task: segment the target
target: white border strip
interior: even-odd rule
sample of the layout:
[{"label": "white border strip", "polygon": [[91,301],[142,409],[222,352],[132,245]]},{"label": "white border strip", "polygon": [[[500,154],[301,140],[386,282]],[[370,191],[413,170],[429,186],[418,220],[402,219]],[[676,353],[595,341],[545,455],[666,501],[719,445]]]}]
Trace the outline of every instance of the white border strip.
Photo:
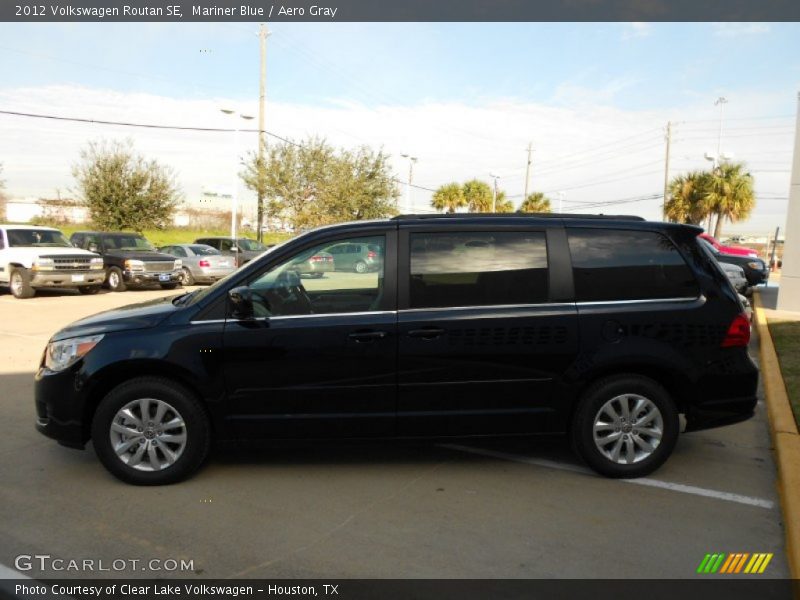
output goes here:
[{"label": "white border strip", "polygon": [[[767,509],[773,509],[775,505],[773,501],[765,499],[682,484],[647,478],[639,478],[635,479],[620,479],[619,481],[627,483],[704,497]],[[518,455],[454,444],[441,444],[440,447],[499,459],[548,468],[595,476],[594,472],[589,469],[575,465],[542,459],[531,458]]]}]

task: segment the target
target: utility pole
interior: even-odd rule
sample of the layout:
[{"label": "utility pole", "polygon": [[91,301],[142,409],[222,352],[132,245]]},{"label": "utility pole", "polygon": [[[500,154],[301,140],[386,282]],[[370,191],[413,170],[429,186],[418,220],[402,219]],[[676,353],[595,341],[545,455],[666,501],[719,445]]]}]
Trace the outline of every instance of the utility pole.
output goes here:
[{"label": "utility pole", "polygon": [[527,149],[527,160],[525,182],[525,186],[524,191],[523,202],[527,200],[529,188],[530,171],[532,160],[532,142],[529,142]]},{"label": "utility pole", "polygon": [[[259,93],[258,150],[257,154],[258,172],[259,178],[265,166],[265,150],[266,146],[265,123],[266,76],[266,66],[267,38],[271,33],[264,24],[261,24],[258,35],[260,44],[260,78]],[[257,203],[257,241],[263,242],[263,234],[262,230],[264,218],[264,195],[259,184]]]},{"label": "utility pole", "polygon": [[793,153],[793,163],[790,183],[788,207],[784,232],[784,241],[782,253],[782,270],[777,302],[778,310],[800,311],[800,93],[798,93],[797,102],[795,141]]},{"label": "utility pole", "polygon": [[499,176],[493,173],[488,174],[494,181],[493,192],[492,209],[492,213],[496,213],[496,206],[498,191],[498,186],[497,181],[498,183]]},{"label": "utility pole", "polygon": [[401,157],[405,158],[409,160],[409,171],[406,188],[406,199],[405,214],[412,214],[413,210],[411,200],[411,187],[413,179],[413,168],[415,163],[417,162],[418,158],[410,155],[411,154],[401,154]]},{"label": "utility pole", "polygon": [[669,178],[670,160],[671,136],[671,122],[668,121],[666,128],[666,145],[665,166],[664,189],[663,196],[662,217],[666,222],[666,206],[668,199]]}]

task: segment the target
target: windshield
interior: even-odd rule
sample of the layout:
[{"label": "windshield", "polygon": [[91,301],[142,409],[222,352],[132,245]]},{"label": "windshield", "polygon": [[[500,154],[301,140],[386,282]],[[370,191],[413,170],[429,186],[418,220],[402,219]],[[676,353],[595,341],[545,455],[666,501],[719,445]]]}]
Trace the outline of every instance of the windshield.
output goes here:
[{"label": "windshield", "polygon": [[267,249],[266,246],[254,240],[243,238],[238,238],[238,245],[241,250],[248,251],[262,251]]},{"label": "windshield", "polygon": [[210,246],[204,245],[192,245],[188,248],[196,255],[219,255],[220,253],[218,250]]},{"label": "windshield", "polygon": [[103,237],[103,243],[106,250],[136,250],[153,251],[154,247],[143,237],[135,235],[109,235]]},{"label": "windshield", "polygon": [[10,247],[73,247],[60,231],[54,230],[24,229],[9,229],[7,232],[8,242]]}]

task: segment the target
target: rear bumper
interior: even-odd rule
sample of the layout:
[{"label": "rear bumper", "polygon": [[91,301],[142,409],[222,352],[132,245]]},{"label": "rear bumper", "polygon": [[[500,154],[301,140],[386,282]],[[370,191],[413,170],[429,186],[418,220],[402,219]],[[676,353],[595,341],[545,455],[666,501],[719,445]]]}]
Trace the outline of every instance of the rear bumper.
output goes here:
[{"label": "rear bumper", "polygon": [[57,271],[34,271],[31,280],[31,286],[35,288],[58,287],[76,287],[90,285],[100,285],[104,282],[105,276],[104,270],[79,271],[55,270]]},{"label": "rear bumper", "polygon": [[758,397],[754,395],[738,398],[710,401],[698,406],[689,407],[686,414],[686,432],[696,431],[729,425],[744,421],[753,417]]},{"label": "rear bumper", "polygon": [[201,268],[193,269],[192,274],[196,281],[211,282],[216,281],[225,277],[234,271],[235,269],[230,267],[214,268]]},{"label": "rear bumper", "polygon": [[697,382],[693,401],[689,402],[686,408],[687,431],[693,431],[712,428],[732,424],[752,418],[757,402],[757,392],[759,372],[756,365],[744,349],[732,349],[723,355],[721,359],[713,361],[708,367],[708,373]]}]

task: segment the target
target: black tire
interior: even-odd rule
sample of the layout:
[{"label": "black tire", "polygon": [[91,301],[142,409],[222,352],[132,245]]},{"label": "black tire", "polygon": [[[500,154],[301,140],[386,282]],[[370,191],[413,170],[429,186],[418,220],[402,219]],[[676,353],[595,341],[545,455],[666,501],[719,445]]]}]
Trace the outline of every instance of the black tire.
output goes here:
[{"label": "black tire", "polygon": [[81,294],[86,295],[93,295],[97,294],[100,290],[102,286],[96,285],[90,286],[79,286],[78,289]]},{"label": "black tire", "polygon": [[[94,414],[91,431],[96,454],[108,471],[124,482],[136,485],[164,485],[178,482],[188,477],[198,470],[208,455],[211,437],[209,421],[205,410],[196,397],[181,385],[169,379],[158,377],[141,377],[122,383],[103,398]],[[175,462],[162,470],[150,471],[139,470],[125,463],[114,450],[110,436],[112,423],[119,410],[129,403],[144,398],[166,402],[177,411],[185,424],[185,446]]]},{"label": "black tire", "polygon": [[195,279],[193,275],[188,267],[182,267],[181,284],[184,286],[190,286],[195,285]]},{"label": "black tire", "polygon": [[173,290],[177,288],[180,283],[163,283],[165,284],[160,284],[160,287],[165,290]]},{"label": "black tire", "polygon": [[[649,378],[634,374],[622,374],[599,380],[586,391],[580,401],[572,421],[571,434],[573,447],[578,455],[595,471],[608,477],[617,478],[635,478],[650,474],[662,465],[671,454],[676,444],[679,431],[679,422],[677,409],[669,394],[661,385]],[[627,394],[636,395],[644,398],[657,408],[663,424],[659,443],[649,455],[629,464],[620,464],[604,454],[595,442],[594,435],[594,425],[601,409],[608,401]],[[608,435],[622,436],[625,450],[630,445],[635,449],[634,454],[639,451],[638,441],[653,444],[653,438],[637,437],[641,434],[635,429],[628,431],[624,428],[609,431]],[[627,429],[631,429],[635,425],[628,423]],[[613,441],[606,448],[613,445]]]},{"label": "black tire", "polygon": [[123,292],[127,290],[127,286],[124,280],[122,272],[118,267],[109,267],[106,279],[109,289],[113,292]]},{"label": "black tire", "polygon": [[12,269],[10,273],[10,279],[9,283],[11,292],[14,297],[18,299],[27,299],[32,298],[35,294],[35,289],[31,286],[30,273],[26,268],[17,267]]},{"label": "black tire", "polygon": [[354,271],[361,274],[366,273],[368,269],[367,264],[363,261],[360,260],[355,263],[354,267]]}]

